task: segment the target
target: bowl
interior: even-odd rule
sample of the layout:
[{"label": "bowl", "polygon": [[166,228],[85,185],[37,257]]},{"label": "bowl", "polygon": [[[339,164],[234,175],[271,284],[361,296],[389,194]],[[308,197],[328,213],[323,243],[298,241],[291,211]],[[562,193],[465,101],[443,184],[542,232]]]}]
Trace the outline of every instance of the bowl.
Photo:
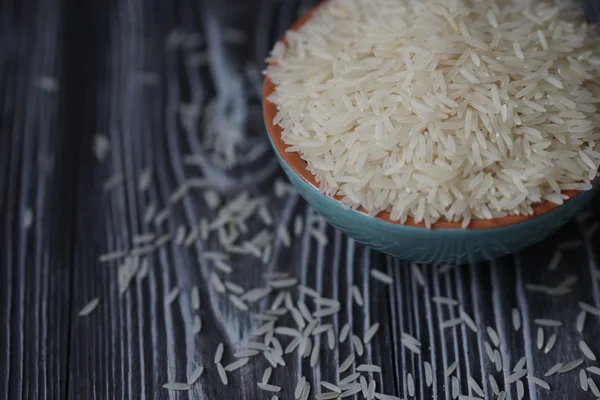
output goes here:
[{"label": "bowl", "polygon": [[[350,209],[342,204],[339,196],[329,196],[320,192],[314,175],[307,170],[306,162],[295,152],[287,152],[288,145],[282,139],[282,129],[272,123],[277,112],[277,106],[266,99],[276,89],[273,83],[267,76],[264,83],[263,98],[264,118],[270,141],[280,164],[288,177],[304,199],[323,217],[332,225],[357,241],[373,249],[407,260],[428,263],[474,263],[493,260],[518,251],[544,239],[571,220],[600,189],[600,184],[597,178],[593,183],[592,189],[585,191],[566,191],[562,193],[569,197],[562,205],[546,202],[533,206],[533,215],[509,216],[487,220],[473,220],[467,229],[461,228],[461,222],[438,221],[429,229],[422,223],[417,223],[410,218],[404,225],[390,219],[389,213],[383,212],[375,216],[369,216],[364,208]],[[300,19],[291,29],[296,30],[306,23],[319,6],[317,6]]]}]

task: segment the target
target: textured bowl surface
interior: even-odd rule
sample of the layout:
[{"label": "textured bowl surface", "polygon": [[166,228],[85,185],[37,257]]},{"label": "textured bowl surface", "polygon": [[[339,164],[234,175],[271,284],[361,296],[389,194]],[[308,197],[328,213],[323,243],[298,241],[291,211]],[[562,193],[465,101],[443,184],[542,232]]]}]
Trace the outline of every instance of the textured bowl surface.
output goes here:
[{"label": "textured bowl surface", "polygon": [[592,190],[581,193],[563,205],[539,217],[509,226],[489,229],[441,229],[429,230],[424,228],[400,225],[381,220],[343,206],[339,201],[323,194],[297,174],[281,156],[275,145],[274,147],[278,158],[286,174],[305,200],[332,225],[356,240],[372,248],[403,259],[431,263],[475,263],[498,258],[518,251],[547,237],[573,218],[600,188],[597,180]]},{"label": "textured bowl surface", "polygon": [[[263,103],[265,122],[271,143],[286,174],[306,201],[334,226],[358,241],[374,249],[408,260],[437,263],[461,263],[491,260],[517,251],[545,238],[572,219],[600,189],[599,179],[595,181],[592,190],[586,192],[572,191],[563,192],[570,198],[561,206],[548,202],[534,206],[534,216],[511,216],[489,220],[474,220],[467,229],[460,229],[460,223],[441,221],[433,225],[433,229],[426,229],[423,223],[417,223],[411,219],[403,225],[389,219],[389,213],[381,213],[375,217],[367,216],[365,209],[351,210],[339,203],[339,197],[329,197],[319,192],[315,177],[306,169],[306,164],[300,157],[298,153],[286,152],[287,146],[281,137],[282,129],[272,123],[277,111],[276,106],[266,99],[275,89],[273,82],[267,77],[264,84]],[[291,29],[296,30],[309,20],[316,7],[298,21]]]}]

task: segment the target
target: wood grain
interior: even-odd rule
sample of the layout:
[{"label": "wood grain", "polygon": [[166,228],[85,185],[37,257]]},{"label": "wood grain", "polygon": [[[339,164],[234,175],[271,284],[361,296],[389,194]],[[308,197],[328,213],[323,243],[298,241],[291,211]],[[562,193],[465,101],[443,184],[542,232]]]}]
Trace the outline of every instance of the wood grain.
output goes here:
[{"label": "wood grain", "polygon": [[[64,50],[61,39],[62,10],[50,2],[25,2],[15,4],[11,14],[3,13],[0,19],[0,93],[0,361],[0,398],[11,399],[63,398],[66,394],[70,304],[74,208],[73,149],[68,143],[68,136],[65,130],[65,87],[49,90],[53,79],[60,80],[65,71],[63,62]],[[34,219],[28,229],[23,225],[29,210]],[[44,82],[50,82],[50,86],[44,86]]]},{"label": "wood grain", "polygon": [[[184,180],[203,174],[227,201],[243,190],[266,197],[276,225],[292,226],[298,214],[306,221],[317,217],[296,193],[277,197],[272,181],[282,175],[271,152],[234,170],[221,169],[211,158],[203,112],[190,122],[181,117],[181,103],[204,106],[217,103],[217,116],[232,122],[243,132],[237,149],[242,156],[265,139],[260,107],[261,67],[269,48],[298,15],[310,8],[315,1],[110,0],[105,2],[68,2],[38,1],[10,4],[0,14],[0,276],[0,399],[224,399],[271,399],[255,385],[269,363],[257,357],[241,370],[229,373],[229,385],[222,386],[212,361],[217,343],[225,343],[224,364],[233,361],[233,354],[251,340],[261,321],[239,311],[209,283],[214,267],[205,257],[206,251],[220,249],[214,236],[187,247],[167,244],[148,258],[150,268],[147,278],[134,278],[125,294],[118,294],[118,263],[101,263],[98,256],[109,251],[131,248],[131,237],[144,232],[166,233],[216,217],[198,190],[173,203],[168,198]],[[329,297],[340,300],[342,311],[328,319],[337,333],[347,321],[360,338],[375,321],[382,327],[358,362],[381,365],[383,373],[374,375],[378,391],[408,399],[408,373],[415,377],[416,399],[451,399],[451,380],[443,371],[456,360],[462,394],[476,395],[466,384],[469,376],[482,383],[486,398],[494,398],[487,374],[492,374],[511,400],[517,398],[515,386],[504,383],[518,359],[526,356],[528,372],[541,378],[552,365],[583,357],[577,343],[583,338],[598,355],[598,319],[589,314],[582,335],[574,329],[580,301],[600,306],[598,279],[599,236],[590,229],[600,221],[598,200],[582,216],[549,239],[517,255],[488,264],[456,267],[443,273],[445,267],[422,266],[425,286],[408,263],[371,251],[318,220],[315,228],[329,236],[329,246],[320,246],[306,230],[288,249],[276,240],[272,260],[264,265],[252,256],[233,257],[230,280],[248,289],[263,284],[262,272],[285,271]],[[338,381],[339,365],[353,350],[349,340],[328,351],[324,335],[315,342],[322,349],[318,369],[295,353],[285,357],[287,367],[275,369],[270,382],[281,386],[280,399],[292,399],[297,380],[303,375],[316,387],[321,380]],[[578,370],[546,379],[553,389],[545,391],[524,380],[527,399],[587,399],[596,397],[579,389]],[[545,340],[555,331],[560,339],[548,355],[536,348],[536,317],[564,321],[561,328],[545,328]],[[556,297],[528,290],[526,284],[556,285],[571,275],[577,277],[571,293]],[[500,336],[503,371],[497,371],[485,352],[488,325]],[[166,382],[184,382],[198,365],[206,365],[205,373],[189,392],[169,392],[161,387]],[[144,223],[144,214],[151,203],[172,209],[169,218],[160,226]],[[197,336],[190,331],[194,319],[189,290],[200,287],[202,330]],[[107,160],[100,163],[93,155],[94,136],[99,133],[109,136],[112,148]],[[461,308],[474,319],[478,334],[463,325],[442,330],[442,323],[458,317]],[[174,44],[175,32],[200,33],[205,38],[202,45]],[[152,168],[153,184],[148,192],[139,192],[136,182],[144,169]],[[422,341],[420,357],[400,343],[405,332]],[[39,75],[58,77],[59,91],[40,90]],[[393,276],[393,285],[384,285],[368,276],[373,267]],[[126,183],[106,193],[102,186],[111,176],[124,173]],[[97,310],[81,318],[78,311],[95,297],[101,298]],[[367,303],[363,308],[352,302],[351,285],[359,287]],[[191,153],[202,156],[202,168],[184,165],[182,158]],[[435,295],[455,298],[461,306],[440,305],[431,300]],[[514,331],[511,316],[513,307],[521,310],[523,327]],[[425,385],[424,360],[431,363],[434,371],[432,387]],[[26,231],[21,224],[27,207],[33,211],[34,224]],[[165,304],[165,297],[176,286],[182,292],[172,304]],[[557,270],[547,270],[555,251],[563,255]],[[255,233],[263,227],[256,220],[248,228]],[[254,311],[268,309],[272,295]],[[196,63],[207,53],[208,64]],[[231,44],[232,35],[241,41]]]}]

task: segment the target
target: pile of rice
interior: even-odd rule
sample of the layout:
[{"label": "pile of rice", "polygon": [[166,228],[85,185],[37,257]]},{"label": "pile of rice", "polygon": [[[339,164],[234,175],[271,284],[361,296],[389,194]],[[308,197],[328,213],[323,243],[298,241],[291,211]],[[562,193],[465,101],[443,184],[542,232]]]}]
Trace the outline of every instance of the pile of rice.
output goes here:
[{"label": "pile of rice", "polygon": [[326,195],[342,195],[344,204],[353,208],[361,206],[373,215],[389,210],[392,219],[405,223],[409,217],[428,226],[439,220],[461,221],[464,228],[473,220],[533,213],[532,205],[547,201],[560,204],[567,198],[563,190],[589,190],[600,163],[600,119],[596,106],[600,99],[600,37],[571,1],[480,0],[330,0],[299,31],[286,33],[287,45],[278,42],[270,56],[267,74],[277,88],[268,99],[279,108],[274,123],[283,129],[283,138],[290,152],[298,152]]}]

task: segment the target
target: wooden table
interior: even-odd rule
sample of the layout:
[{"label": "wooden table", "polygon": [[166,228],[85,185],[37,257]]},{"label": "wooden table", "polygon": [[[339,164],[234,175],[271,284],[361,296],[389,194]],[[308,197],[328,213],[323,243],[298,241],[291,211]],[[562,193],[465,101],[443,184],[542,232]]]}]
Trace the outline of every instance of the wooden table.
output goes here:
[{"label": "wooden table", "polygon": [[[516,362],[525,356],[527,374],[546,379],[552,390],[545,390],[522,377],[526,399],[583,399],[599,397],[580,389],[579,370],[599,364],[585,358],[578,342],[585,340],[596,354],[600,354],[598,317],[589,312],[581,334],[575,327],[581,302],[600,307],[597,261],[600,250],[598,201],[577,220],[547,240],[515,256],[489,264],[446,268],[418,266],[425,279],[409,264],[366,249],[315,218],[314,212],[292,191],[277,197],[272,180],[282,175],[271,152],[248,165],[228,170],[208,161],[202,169],[183,163],[185,155],[210,154],[203,144],[206,137],[204,107],[216,97],[218,115],[241,133],[239,150],[248,151],[266,143],[260,107],[260,69],[270,47],[302,10],[306,10],[313,1],[114,0],[92,1],[25,0],[4,2],[0,17],[0,399],[271,399],[271,395],[256,386],[269,362],[256,356],[242,369],[228,373],[229,385],[223,386],[212,359],[218,343],[225,343],[224,365],[234,360],[233,353],[246,345],[262,322],[237,308],[210,283],[213,271],[246,289],[265,284],[263,272],[283,271],[341,304],[341,311],[328,319],[336,335],[335,350],[329,350],[324,336],[318,341],[322,352],[316,369],[296,352],[284,356],[287,366],[275,369],[269,382],[283,387],[278,398],[291,399],[300,375],[316,386],[323,380],[337,382],[339,365],[352,351],[350,340],[337,344],[338,331],[348,321],[359,338],[377,321],[381,328],[356,363],[379,364],[383,371],[373,375],[379,391],[404,398],[409,397],[409,373],[414,377],[417,399],[451,399],[453,376],[460,381],[460,394],[476,396],[478,391],[468,387],[469,375],[482,386],[487,398],[495,398],[487,376],[491,373],[511,400],[517,398],[517,383],[506,384]],[[143,218],[150,204],[172,209],[161,230],[175,233],[179,225],[194,226],[202,217],[212,221],[216,215],[198,190],[171,204],[169,197],[185,179],[203,174],[218,188],[225,202],[246,189],[254,196],[265,196],[276,225],[292,226],[296,215],[312,221],[316,230],[327,235],[330,244],[323,246],[306,230],[287,248],[276,240],[272,260],[264,264],[252,255],[231,258],[232,274],[222,274],[202,255],[220,248],[214,234],[187,247],[168,243],[148,257],[148,277],[135,277],[123,295],[119,293],[118,263],[100,263],[100,254],[129,247],[132,236],[149,229]],[[561,320],[562,327],[544,327],[543,347],[554,332],[559,339],[547,355],[537,347],[538,326],[534,319]],[[186,392],[163,389],[166,382],[184,382],[198,365],[205,365],[204,375]],[[497,331],[503,367],[497,371],[485,348],[495,340],[485,330],[489,325]],[[99,132],[110,138],[111,148],[105,161],[99,162],[92,151]],[[545,372],[558,362],[567,363],[580,358],[586,360],[573,371],[544,378]],[[139,175],[151,166],[153,182],[147,193],[137,190]],[[527,284],[555,286],[567,279],[562,295],[548,295]],[[474,333],[466,322],[445,329],[442,325],[461,317],[460,310],[471,316],[478,332]],[[403,332],[421,341],[421,356],[402,344]],[[369,269],[378,269],[394,278],[390,286],[369,277]],[[195,284],[200,288],[201,311],[191,308],[189,292]],[[127,181],[111,190],[102,190],[106,181],[122,173]],[[366,300],[364,307],[353,302],[350,287],[355,284]],[[98,307],[85,317],[77,315],[93,298],[99,298]],[[520,309],[522,328],[514,330],[511,310]],[[274,294],[252,306],[254,311],[268,309]],[[433,366],[433,383],[426,385],[425,360]],[[454,298],[461,306],[440,304],[433,296]],[[164,301],[175,286],[182,292],[170,305]],[[192,333],[195,314],[204,322],[199,334]],[[448,377],[444,371],[456,360],[459,367]],[[253,221],[248,230],[256,233],[263,225]],[[600,383],[600,378],[588,370],[587,375]],[[560,252],[560,265],[551,261]]]}]

